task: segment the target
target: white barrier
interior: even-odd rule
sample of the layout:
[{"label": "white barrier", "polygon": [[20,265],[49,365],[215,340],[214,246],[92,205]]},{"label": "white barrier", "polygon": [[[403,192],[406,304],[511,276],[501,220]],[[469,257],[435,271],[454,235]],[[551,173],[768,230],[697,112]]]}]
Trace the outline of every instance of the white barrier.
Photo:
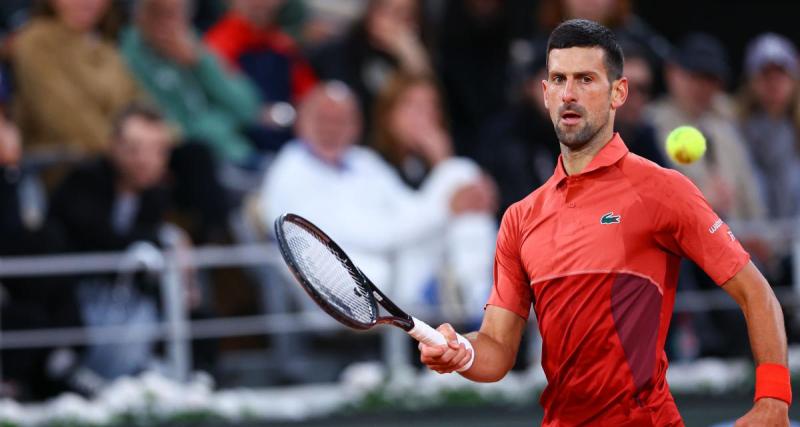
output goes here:
[{"label": "white barrier", "polygon": [[[210,319],[190,321],[183,301],[180,268],[185,264],[199,269],[221,267],[259,267],[286,268],[274,245],[265,243],[228,246],[197,247],[180,257],[174,244],[168,243],[166,249],[141,252],[132,258],[131,252],[68,254],[40,256],[0,258],[0,277],[34,277],[94,273],[129,272],[143,269],[160,272],[164,321],[132,332],[125,326],[81,328],[64,328],[0,332],[0,349],[12,349],[84,344],[91,342],[110,342],[162,339],[166,342],[172,377],[184,381],[191,370],[191,354],[189,344],[190,339],[217,338],[259,334],[281,334],[338,329],[344,328],[329,320],[321,311]],[[691,312],[737,308],[736,303],[721,289],[707,291],[679,291],[676,297],[675,312]],[[410,363],[408,348],[410,341],[404,334],[391,334],[391,328],[381,328],[385,335],[383,357],[386,364],[401,375]],[[789,289],[778,292],[778,296],[784,306],[799,307],[800,283],[800,244],[788,245],[793,249],[795,274],[794,291]],[[414,307],[415,314],[435,323],[439,320],[441,311],[430,307]],[[465,320],[448,314],[448,321],[457,322]],[[778,233],[784,240],[794,233]],[[461,309],[445,310],[447,313],[459,313]],[[289,284],[274,284],[269,286],[294,286]]]}]

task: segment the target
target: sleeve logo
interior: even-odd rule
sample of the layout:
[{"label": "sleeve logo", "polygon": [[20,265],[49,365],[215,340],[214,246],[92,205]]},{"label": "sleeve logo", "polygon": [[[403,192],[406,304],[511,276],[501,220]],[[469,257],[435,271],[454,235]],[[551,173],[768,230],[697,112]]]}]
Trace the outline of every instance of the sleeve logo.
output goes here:
[{"label": "sleeve logo", "polygon": [[724,224],[722,220],[718,218],[708,229],[710,234],[713,234]]}]

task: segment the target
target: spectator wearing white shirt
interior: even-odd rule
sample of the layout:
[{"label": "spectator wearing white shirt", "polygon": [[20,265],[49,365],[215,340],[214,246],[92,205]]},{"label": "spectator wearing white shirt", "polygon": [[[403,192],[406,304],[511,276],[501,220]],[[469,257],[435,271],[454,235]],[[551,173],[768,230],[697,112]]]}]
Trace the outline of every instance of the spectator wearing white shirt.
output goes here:
[{"label": "spectator wearing white shirt", "polygon": [[[454,278],[465,276],[457,268],[467,269],[475,280],[459,284],[470,315],[478,315],[491,285],[491,270],[496,229],[492,216],[496,203],[495,189],[482,177],[477,165],[464,159],[451,158],[438,162],[418,191],[404,183],[393,168],[371,149],[356,145],[361,133],[361,114],[352,91],[341,82],[328,82],[316,87],[300,107],[297,128],[298,139],[289,143],[279,153],[270,168],[261,191],[262,210],[267,225],[284,212],[296,213],[317,224],[342,246],[372,281],[384,288],[401,304],[426,303],[425,293],[432,283],[441,282],[442,271],[449,271]],[[464,255],[456,255],[456,248],[472,248],[468,263],[463,261]]]}]

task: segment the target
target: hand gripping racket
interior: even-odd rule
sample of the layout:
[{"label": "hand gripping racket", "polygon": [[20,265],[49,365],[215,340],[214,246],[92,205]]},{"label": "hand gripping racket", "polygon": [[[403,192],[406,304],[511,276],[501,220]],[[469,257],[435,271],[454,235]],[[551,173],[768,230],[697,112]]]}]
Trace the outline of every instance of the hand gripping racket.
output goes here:
[{"label": "hand gripping racket", "polygon": [[[276,237],[284,260],[299,283],[310,296],[325,312],[344,325],[359,330],[367,330],[378,324],[388,324],[401,328],[418,341],[433,346],[446,344],[446,339],[442,334],[424,322],[405,313],[380,291],[360,270],[334,241],[322,231],[306,219],[294,214],[285,214],[276,219],[275,224]],[[458,333],[457,340],[465,345],[467,349],[472,350],[471,342]],[[377,302],[391,315],[387,316],[379,316]],[[464,371],[470,368],[474,359],[474,350],[469,361],[460,371]]]}]

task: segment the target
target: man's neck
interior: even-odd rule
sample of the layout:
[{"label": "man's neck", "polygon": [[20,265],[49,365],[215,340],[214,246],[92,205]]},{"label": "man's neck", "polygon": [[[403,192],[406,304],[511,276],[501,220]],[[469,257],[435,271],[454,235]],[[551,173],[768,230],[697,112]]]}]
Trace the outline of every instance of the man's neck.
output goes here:
[{"label": "man's neck", "polygon": [[585,169],[596,155],[613,137],[613,131],[611,126],[607,126],[607,128],[602,130],[595,135],[594,138],[582,146],[578,148],[573,149],[563,144],[560,144],[563,165],[567,175],[572,175],[577,174]]}]

